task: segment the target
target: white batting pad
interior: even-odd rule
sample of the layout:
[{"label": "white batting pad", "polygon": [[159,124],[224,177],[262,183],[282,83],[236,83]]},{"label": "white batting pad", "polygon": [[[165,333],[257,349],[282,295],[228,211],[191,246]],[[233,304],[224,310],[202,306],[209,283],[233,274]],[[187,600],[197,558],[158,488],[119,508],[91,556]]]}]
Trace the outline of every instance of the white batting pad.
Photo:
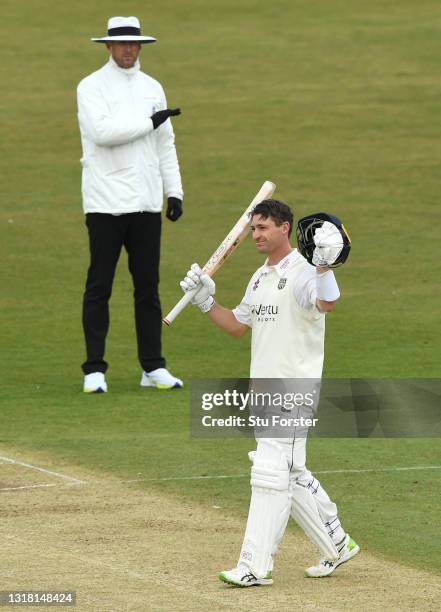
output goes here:
[{"label": "white batting pad", "polygon": [[287,460],[280,445],[272,440],[260,439],[255,453],[250,453],[250,457],[253,461],[253,466],[251,470],[251,483],[252,491],[247,525],[239,560],[239,563],[247,565],[255,576],[259,578],[265,577],[271,565],[271,554],[276,551],[278,542],[283,534],[289,517],[290,503],[288,488],[289,488],[289,472]]},{"label": "white batting pad", "polygon": [[313,495],[310,490],[306,488],[297,482],[290,486],[290,493],[292,498],[291,515],[309,538],[316,545],[328,561],[334,561],[339,557],[338,552],[321,519]]}]

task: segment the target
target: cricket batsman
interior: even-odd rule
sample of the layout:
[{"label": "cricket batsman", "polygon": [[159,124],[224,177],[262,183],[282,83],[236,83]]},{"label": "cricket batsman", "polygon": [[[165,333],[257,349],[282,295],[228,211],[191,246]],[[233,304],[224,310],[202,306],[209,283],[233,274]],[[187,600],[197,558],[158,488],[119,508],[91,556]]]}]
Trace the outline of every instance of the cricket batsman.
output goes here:
[{"label": "cricket batsman", "polygon": [[[293,215],[289,207],[280,201],[269,199],[258,204],[251,213],[251,231],[257,250],[267,257],[265,263],[253,274],[240,304],[232,311],[215,302],[215,282],[194,263],[180,285],[185,293],[197,289],[191,301],[220,328],[234,337],[239,337],[252,330],[250,377],[270,379],[321,379],[324,355],[325,315],[334,309],[340,293],[332,268],[344,263],[350,251],[349,236],[338,218],[322,212],[300,220],[297,229],[298,250],[291,247],[290,238],[293,227]],[[341,525],[336,507],[320,483],[306,467],[306,434],[300,437],[295,430],[288,438],[258,438],[256,451],[251,453],[251,498],[245,534],[237,565],[234,569],[219,573],[220,580],[235,586],[271,585],[274,559],[290,515],[322,553],[318,563],[306,569],[306,577],[316,578],[330,575],[342,564],[354,557],[360,548]],[[261,316],[262,311],[271,312],[271,316]]]}]

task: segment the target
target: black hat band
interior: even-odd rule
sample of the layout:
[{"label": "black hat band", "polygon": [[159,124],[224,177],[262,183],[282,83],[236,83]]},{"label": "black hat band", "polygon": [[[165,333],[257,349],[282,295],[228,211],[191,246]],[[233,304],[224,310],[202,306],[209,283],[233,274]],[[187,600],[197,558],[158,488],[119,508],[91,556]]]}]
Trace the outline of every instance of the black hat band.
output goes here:
[{"label": "black hat band", "polygon": [[114,36],[127,35],[140,36],[141,32],[140,28],[132,27],[119,27],[115,28],[112,28],[108,30],[108,36]]}]

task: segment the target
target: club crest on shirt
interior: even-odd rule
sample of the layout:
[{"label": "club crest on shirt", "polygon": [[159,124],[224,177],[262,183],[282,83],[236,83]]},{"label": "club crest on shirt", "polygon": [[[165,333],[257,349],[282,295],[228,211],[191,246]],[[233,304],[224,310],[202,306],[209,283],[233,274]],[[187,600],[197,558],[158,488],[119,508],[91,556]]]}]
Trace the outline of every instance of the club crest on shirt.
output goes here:
[{"label": "club crest on shirt", "polygon": [[279,281],[278,285],[278,289],[281,290],[285,287],[287,280],[287,278],[281,278]]}]

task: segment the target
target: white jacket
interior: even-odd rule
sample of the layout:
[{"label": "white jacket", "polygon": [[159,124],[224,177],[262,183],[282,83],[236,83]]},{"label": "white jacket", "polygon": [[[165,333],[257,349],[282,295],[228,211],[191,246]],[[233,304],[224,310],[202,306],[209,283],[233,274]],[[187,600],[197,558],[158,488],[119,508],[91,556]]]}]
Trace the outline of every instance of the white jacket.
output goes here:
[{"label": "white jacket", "polygon": [[183,193],[171,122],[167,120],[154,131],[150,117],[156,111],[168,108],[161,84],[141,71],[138,60],[133,68],[121,69],[111,57],[107,64],[81,81],[78,87],[78,114],[83,152],[82,192],[84,213],[95,212],[118,214],[142,211],[161,212],[164,194],[182,199]]}]

